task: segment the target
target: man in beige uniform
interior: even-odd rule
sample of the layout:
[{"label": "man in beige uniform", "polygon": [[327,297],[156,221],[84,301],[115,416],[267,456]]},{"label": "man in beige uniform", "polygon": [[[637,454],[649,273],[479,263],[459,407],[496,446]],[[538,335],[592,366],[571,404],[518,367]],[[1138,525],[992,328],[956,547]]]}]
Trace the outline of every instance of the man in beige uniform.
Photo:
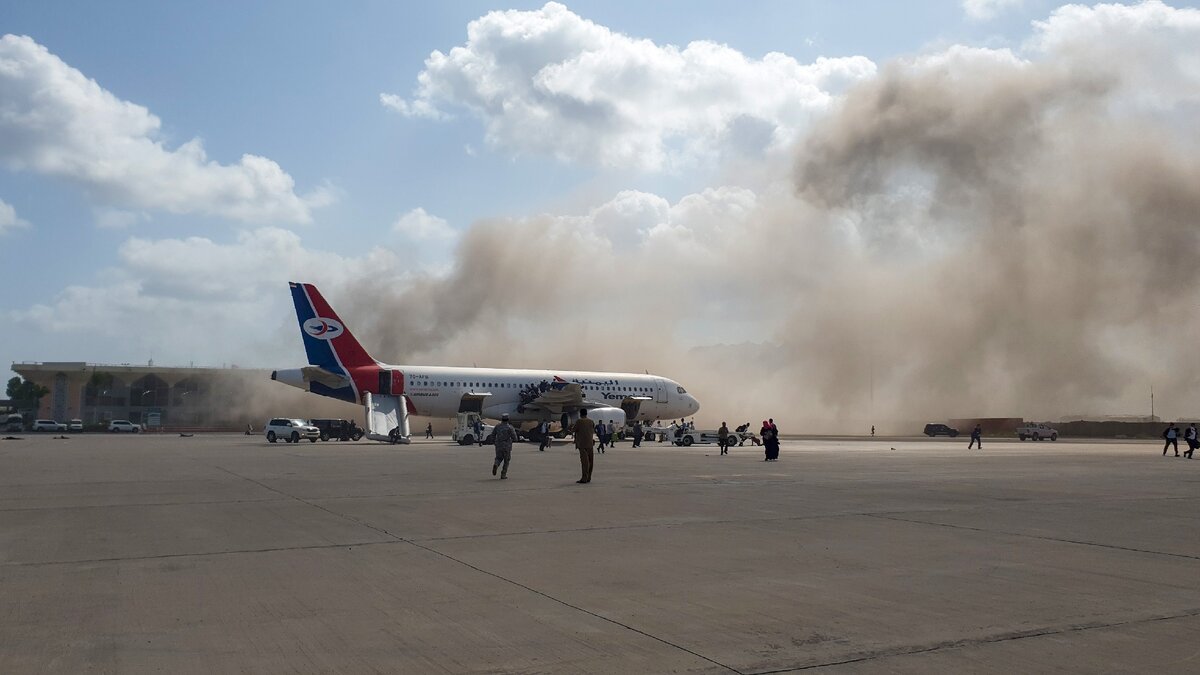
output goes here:
[{"label": "man in beige uniform", "polygon": [[579,451],[582,473],[582,478],[576,483],[589,483],[591,479],[594,458],[593,454],[595,423],[587,417],[587,410],[583,408],[580,412],[580,417],[572,427],[575,446]]}]

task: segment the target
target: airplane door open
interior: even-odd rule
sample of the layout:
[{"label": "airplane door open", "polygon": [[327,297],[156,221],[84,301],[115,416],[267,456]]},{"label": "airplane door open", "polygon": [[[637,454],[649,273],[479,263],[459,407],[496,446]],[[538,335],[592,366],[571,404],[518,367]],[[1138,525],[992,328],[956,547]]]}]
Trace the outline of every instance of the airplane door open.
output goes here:
[{"label": "airplane door open", "polygon": [[378,383],[379,395],[394,395],[398,396],[404,392],[403,373],[398,370],[391,370],[381,369],[378,373]]}]

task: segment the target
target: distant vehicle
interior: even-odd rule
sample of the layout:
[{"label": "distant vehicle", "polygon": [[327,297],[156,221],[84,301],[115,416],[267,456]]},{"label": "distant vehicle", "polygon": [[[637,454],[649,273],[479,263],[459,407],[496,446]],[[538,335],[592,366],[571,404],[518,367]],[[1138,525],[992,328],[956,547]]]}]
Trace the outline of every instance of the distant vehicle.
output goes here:
[{"label": "distant vehicle", "polygon": [[275,443],[278,439],[282,439],[289,443],[298,443],[303,437],[314,443],[320,438],[321,431],[316,427],[306,423],[301,419],[273,418],[265,425],[265,437],[271,443]]},{"label": "distant vehicle", "polygon": [[956,437],[959,433],[958,429],[949,426],[945,424],[933,423],[925,425],[923,433],[927,436],[932,437],[942,435],[952,437]]},{"label": "distant vehicle", "polygon": [[1021,442],[1030,439],[1037,441],[1043,440],[1048,438],[1052,441],[1056,441],[1058,437],[1058,431],[1044,424],[1026,424],[1017,428],[1016,433]]},{"label": "distant vehicle", "polygon": [[116,433],[120,432],[137,433],[142,430],[140,425],[132,423],[131,421],[125,420],[111,420],[107,428],[108,432]]},{"label": "distant vehicle", "polygon": [[67,431],[67,425],[52,420],[44,419],[37,419],[33,425],[32,430],[36,432],[42,432],[46,431],[55,432],[63,432]]},{"label": "distant vehicle", "polygon": [[68,431],[73,432],[82,433],[84,430],[84,425],[82,419],[72,419],[68,424]]},{"label": "distant vehicle", "polygon": [[331,439],[342,441],[350,440],[357,441],[363,437],[364,431],[357,426],[355,422],[343,419],[335,419],[319,418],[309,420],[309,424],[316,427],[320,432],[319,437],[321,441],[327,441]]},{"label": "distant vehicle", "polygon": [[20,432],[24,430],[24,419],[22,415],[13,413],[6,416],[4,427],[6,432]]}]

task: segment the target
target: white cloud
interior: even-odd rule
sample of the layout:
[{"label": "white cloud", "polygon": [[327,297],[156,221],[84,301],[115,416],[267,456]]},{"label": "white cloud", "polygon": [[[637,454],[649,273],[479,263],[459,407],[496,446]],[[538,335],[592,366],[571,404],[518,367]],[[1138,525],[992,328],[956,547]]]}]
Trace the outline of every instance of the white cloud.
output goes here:
[{"label": "white cloud", "polygon": [[335,290],[365,279],[382,284],[407,283],[409,262],[397,253],[377,247],[358,257],[347,257],[304,247],[299,236],[285,228],[267,227],[239,232],[233,241],[225,243],[202,237],[154,239],[130,238],[118,249],[115,267],[103,272],[95,285],[75,285],[64,288],[52,301],[9,313],[9,317],[36,333],[74,336],[88,342],[88,359],[119,360],[151,354],[164,363],[220,364],[234,361],[264,365],[280,361],[279,352],[299,347],[299,342],[279,344],[281,332],[295,327],[286,281],[309,281],[320,284],[324,290]]},{"label": "white cloud", "polygon": [[867,57],[822,58],[808,65],[776,52],[754,60],[725,45],[702,40],[682,48],[629,37],[579,17],[560,4],[552,2],[535,11],[495,11],[469,23],[467,43],[448,52],[433,51],[419,76],[415,96],[407,101],[393,94],[381,94],[382,104],[408,117],[440,118],[446,108],[464,108],[485,122],[488,145],[516,154],[533,153],[553,156],[563,161],[654,170],[668,169],[713,158],[730,149],[749,154],[786,148],[813,114],[823,111],[844,87],[875,74],[875,66]]},{"label": "white cloud", "polygon": [[968,18],[978,21],[985,21],[994,18],[1004,11],[1021,7],[1025,0],[962,0],[962,6]]},{"label": "white cloud", "polygon": [[0,235],[2,235],[7,231],[19,228],[29,227],[29,222],[17,216],[14,207],[0,199]]},{"label": "white cloud", "polygon": [[308,196],[297,196],[292,177],[271,159],[246,153],[237,164],[225,165],[208,159],[200,139],[193,139],[172,150],[166,147],[160,135],[161,121],[144,107],[118,98],[27,36],[5,35],[0,38],[0,161],[9,168],[67,178],[83,184],[99,202],[121,207],[216,215],[243,221],[310,222],[310,209],[328,203],[333,193],[325,187]]},{"label": "white cloud", "polygon": [[1035,34],[1025,46],[1028,52],[1066,70],[1107,82],[1115,79],[1124,99],[1123,104],[1165,109],[1181,103],[1200,103],[1200,70],[1196,47],[1200,42],[1200,10],[1190,8],[1176,9],[1156,0],[1149,0],[1136,5],[1103,4],[1094,6],[1067,5],[1055,10],[1047,20],[1034,22]]},{"label": "white cloud", "polygon": [[443,241],[455,239],[458,235],[457,231],[452,228],[446,220],[428,213],[423,208],[419,207],[399,216],[391,228],[396,232],[418,241]]}]

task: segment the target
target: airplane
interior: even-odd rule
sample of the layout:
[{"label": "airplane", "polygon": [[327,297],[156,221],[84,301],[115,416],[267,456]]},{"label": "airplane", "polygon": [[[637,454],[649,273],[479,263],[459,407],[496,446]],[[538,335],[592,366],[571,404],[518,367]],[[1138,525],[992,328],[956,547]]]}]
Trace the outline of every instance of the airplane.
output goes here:
[{"label": "airplane", "polygon": [[561,420],[564,428],[578,419],[580,410],[588,409],[588,416],[624,425],[627,421],[672,419],[695,415],[700,403],[675,380],[651,374],[494,368],[394,365],[385,364],[372,358],[312,283],[289,282],[308,362],[306,367],[273,371],[270,379],[320,395],[366,406],[369,437],[373,439],[409,442],[408,416],[448,417],[471,412],[492,420],[507,414],[512,422]]}]

